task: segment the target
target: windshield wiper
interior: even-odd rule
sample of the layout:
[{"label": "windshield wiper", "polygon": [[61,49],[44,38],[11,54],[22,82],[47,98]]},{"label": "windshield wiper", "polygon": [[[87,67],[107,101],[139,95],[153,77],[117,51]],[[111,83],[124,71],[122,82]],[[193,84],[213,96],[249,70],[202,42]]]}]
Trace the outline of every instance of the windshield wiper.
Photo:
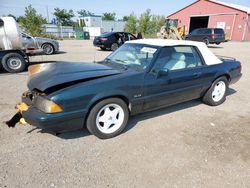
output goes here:
[{"label": "windshield wiper", "polygon": [[118,59],[115,59],[115,61],[123,63],[118,65],[122,65],[122,66],[126,71],[128,69],[128,65],[123,64],[127,62],[126,61]]}]

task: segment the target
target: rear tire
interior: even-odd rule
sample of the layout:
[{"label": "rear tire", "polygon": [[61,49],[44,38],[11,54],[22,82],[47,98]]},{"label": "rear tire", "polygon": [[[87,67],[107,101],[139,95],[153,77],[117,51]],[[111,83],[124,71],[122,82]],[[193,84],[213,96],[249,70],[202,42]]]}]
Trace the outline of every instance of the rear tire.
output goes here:
[{"label": "rear tire", "polygon": [[202,101],[206,104],[207,104],[211,106],[216,106],[222,104],[226,99],[226,94],[228,89],[228,85],[229,85],[228,81],[226,77],[220,77],[214,81],[212,85],[209,89],[205,94],[202,99]]},{"label": "rear tire", "polygon": [[114,51],[118,49],[119,45],[117,43],[113,43],[111,46],[111,50]]},{"label": "rear tire", "polygon": [[102,100],[98,103],[91,109],[86,122],[87,127],[88,131],[97,137],[101,139],[106,139],[114,137],[118,135],[123,131],[126,126],[128,120],[129,114],[128,108],[125,102],[122,100],[118,98],[110,98]]},{"label": "rear tire", "polygon": [[27,64],[23,56],[17,53],[8,53],[10,54],[6,54],[2,59],[2,65],[5,70],[11,73],[15,73],[22,72],[27,66]]},{"label": "rear tire", "polygon": [[208,47],[209,43],[209,40],[207,39],[203,39],[203,41]]}]

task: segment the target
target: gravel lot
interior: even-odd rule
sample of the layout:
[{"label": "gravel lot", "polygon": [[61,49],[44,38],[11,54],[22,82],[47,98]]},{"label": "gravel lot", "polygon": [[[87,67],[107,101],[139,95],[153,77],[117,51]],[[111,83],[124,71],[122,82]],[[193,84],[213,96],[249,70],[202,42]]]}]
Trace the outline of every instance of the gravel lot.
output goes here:
[{"label": "gravel lot", "polygon": [[[193,101],[156,111],[139,115],[131,118],[128,126],[124,134],[110,140],[101,140],[89,134],[87,130],[82,130],[61,134],[57,136],[36,130],[31,126],[18,126],[14,129],[7,127],[2,121],[7,120],[15,113],[14,106],[20,99],[22,92],[26,90],[27,72],[16,74],[0,73],[0,84],[1,88],[0,107],[0,187],[115,187],[228,187],[250,187],[250,78],[250,43],[229,42],[218,46],[211,45],[210,49],[218,55],[231,56],[241,60],[243,68],[243,76],[239,83],[232,85],[225,103],[217,107],[212,107],[205,105],[198,100]],[[65,41],[60,42],[62,53],[49,56],[31,56],[31,62],[60,60],[67,61],[86,61],[101,60],[111,52],[101,51],[92,46],[92,41]]]}]

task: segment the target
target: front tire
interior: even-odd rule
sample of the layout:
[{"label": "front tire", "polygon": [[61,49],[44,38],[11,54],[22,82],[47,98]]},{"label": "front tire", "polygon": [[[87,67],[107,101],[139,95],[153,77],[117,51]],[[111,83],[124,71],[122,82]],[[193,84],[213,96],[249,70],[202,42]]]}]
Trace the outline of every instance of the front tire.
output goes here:
[{"label": "front tire", "polygon": [[124,129],[125,128],[128,121],[129,113],[127,105],[124,101],[118,98],[110,98],[102,100],[98,103],[91,109],[86,122],[87,127],[88,131],[97,137],[101,139],[106,139],[114,137],[120,134]]},{"label": "front tire", "polygon": [[221,77],[215,80],[210,88],[205,94],[202,99],[204,103],[209,105],[212,106],[216,106],[222,104],[226,99],[226,94],[228,89],[228,85],[229,85],[228,81],[226,77]]},{"label": "front tire", "polygon": [[55,50],[52,44],[48,43],[46,43],[41,46],[43,50],[43,51],[46,55],[50,55],[54,53],[55,51]]},{"label": "front tire", "polygon": [[2,58],[2,62],[3,68],[7,71],[11,73],[16,73],[21,72],[26,69],[27,64],[23,56],[17,53],[10,53],[8,54],[7,54]]}]

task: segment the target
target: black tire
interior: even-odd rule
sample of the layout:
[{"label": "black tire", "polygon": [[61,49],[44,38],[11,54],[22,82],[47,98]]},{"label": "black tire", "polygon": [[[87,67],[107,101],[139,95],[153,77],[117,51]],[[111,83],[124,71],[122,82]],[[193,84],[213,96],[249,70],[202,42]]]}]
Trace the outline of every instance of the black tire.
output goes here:
[{"label": "black tire", "polygon": [[2,59],[2,65],[5,70],[11,73],[15,73],[22,72],[27,66],[27,64],[23,56],[17,53],[11,53],[4,55],[4,57]]},{"label": "black tire", "polygon": [[44,53],[47,55],[51,55],[55,53],[55,50],[53,45],[49,43],[45,43],[43,44],[42,44],[41,48],[42,48]]},{"label": "black tire", "polygon": [[111,46],[111,50],[114,51],[118,49],[119,47],[120,46],[116,43],[113,43]]},{"label": "black tire", "polygon": [[[120,134],[124,129],[125,128],[128,121],[129,113],[127,105],[124,101],[118,98],[110,98],[102,100],[98,103],[91,109],[89,114],[87,118],[86,124],[88,131],[97,137],[101,139],[106,139],[114,137]],[[120,113],[114,116],[115,117],[117,118],[117,116],[122,118],[122,120],[119,126],[113,125],[108,126],[108,130],[109,129],[115,128],[114,132],[107,133],[107,132],[101,130],[101,127],[104,127],[105,124],[101,125],[100,122],[97,125],[97,118],[103,113],[102,117],[106,113],[104,109],[102,109],[108,106],[109,105],[116,105],[120,107],[123,111],[123,115],[120,114]],[[106,121],[111,121],[110,118]]]},{"label": "black tire", "polygon": [[208,46],[209,45],[209,41],[206,37],[204,40],[203,38],[203,42]]},{"label": "black tire", "polygon": [[216,42],[216,45],[219,45],[220,43],[221,42]]},{"label": "black tire", "polygon": [[[203,102],[208,105],[212,106],[216,106],[222,104],[226,99],[226,95],[228,88],[229,83],[226,77],[222,76],[224,77],[221,77],[215,80],[209,89],[205,94],[202,99]],[[214,91],[216,86],[218,86],[219,83],[224,83],[225,85],[225,91],[223,95],[220,95],[219,100],[215,100],[215,96],[213,94]]]},{"label": "black tire", "polygon": [[105,51],[107,49],[104,47],[100,47],[101,50]]}]

